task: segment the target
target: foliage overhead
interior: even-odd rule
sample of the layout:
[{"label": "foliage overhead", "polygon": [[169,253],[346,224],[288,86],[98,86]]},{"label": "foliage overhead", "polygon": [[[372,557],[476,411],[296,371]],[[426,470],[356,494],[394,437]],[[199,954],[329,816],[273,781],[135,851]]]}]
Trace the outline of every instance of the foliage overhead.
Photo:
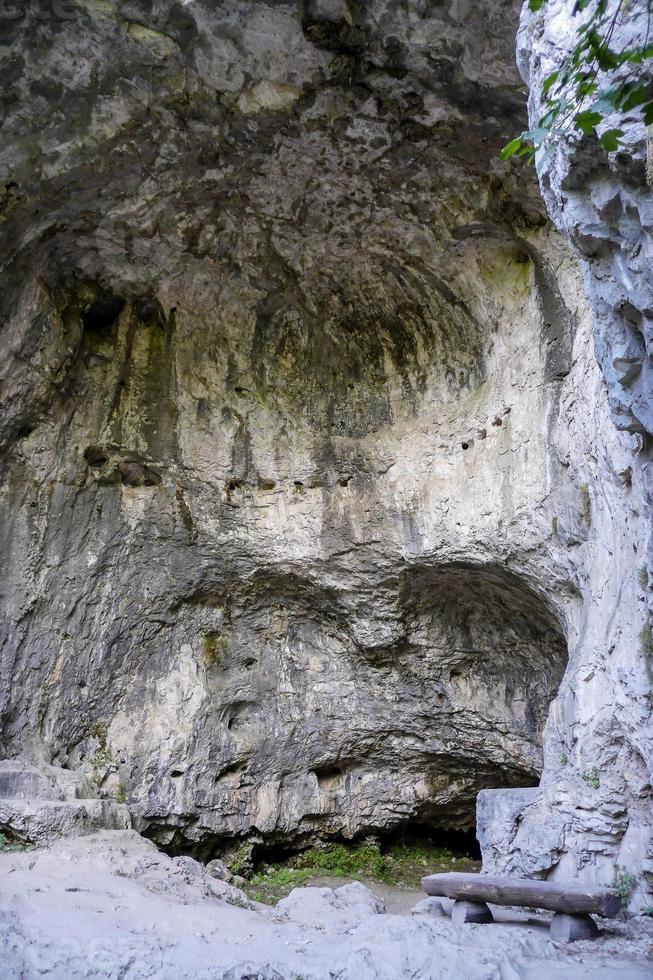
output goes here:
[{"label": "foliage overhead", "polygon": [[[503,160],[515,155],[525,158],[527,162],[543,162],[553,153],[558,142],[575,131],[580,134],[596,136],[601,146],[607,151],[614,151],[621,145],[624,131],[618,128],[597,129],[607,116],[616,112],[640,111],[646,126],[653,124],[653,81],[634,78],[616,78],[619,69],[640,65],[653,56],[653,42],[648,42],[653,0],[646,0],[648,18],[646,36],[643,44],[617,50],[611,46],[621,19],[627,11],[628,0],[620,0],[613,13],[608,13],[608,0],[570,0],[573,4],[572,16],[585,12],[589,13],[577,30],[575,46],[558,68],[543,80],[541,91],[542,114],[535,127],[510,140],[500,153]],[[547,0],[528,0],[529,9],[535,13],[545,6]]]}]

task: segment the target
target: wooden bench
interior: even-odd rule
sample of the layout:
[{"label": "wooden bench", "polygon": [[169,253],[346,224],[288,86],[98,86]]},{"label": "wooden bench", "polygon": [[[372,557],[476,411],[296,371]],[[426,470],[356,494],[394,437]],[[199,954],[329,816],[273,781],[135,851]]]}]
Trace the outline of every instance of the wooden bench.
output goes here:
[{"label": "wooden bench", "polygon": [[455,900],[451,916],[454,923],[482,923],[494,921],[487,903],[502,906],[518,906],[550,910],[555,913],[550,926],[551,939],[563,942],[594,938],[600,933],[590,914],[614,919],[622,908],[621,897],[615,889],[605,888],[593,889],[574,883],[565,883],[506,876],[453,872],[430,875],[422,879],[422,886],[427,895],[448,897]]}]

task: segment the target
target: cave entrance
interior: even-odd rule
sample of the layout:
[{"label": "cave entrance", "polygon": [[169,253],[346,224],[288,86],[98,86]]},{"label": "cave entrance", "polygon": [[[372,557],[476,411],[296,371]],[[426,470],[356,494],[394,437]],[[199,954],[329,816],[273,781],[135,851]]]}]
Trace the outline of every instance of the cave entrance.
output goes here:
[{"label": "cave entrance", "polygon": [[463,829],[443,828],[422,823],[408,823],[383,836],[380,841],[382,850],[391,849],[399,845],[410,846],[421,843],[436,850],[441,849],[457,859],[480,861],[481,857],[480,847],[476,835],[475,828]]},{"label": "cave entrance", "polygon": [[429,731],[421,741],[416,758],[401,760],[404,765],[423,773],[423,797],[406,823],[413,829],[421,825],[430,836],[474,833],[476,798],[479,790],[537,786],[542,768],[542,744],[544,727],[567,665],[568,649],[559,621],[546,601],[530,583],[501,566],[456,563],[436,568],[410,570],[402,584],[402,604],[411,648],[403,651],[404,663],[423,677],[424,707],[421,718],[428,717]]},{"label": "cave entrance", "polygon": [[[567,646],[558,620],[536,585],[500,566],[458,562],[434,567],[412,566],[387,583],[385,598],[397,616],[393,642],[380,645],[365,619],[357,635],[337,592],[288,575],[277,578],[268,573],[254,595],[231,607],[230,634],[219,669],[208,675],[216,696],[202,721],[211,738],[212,761],[189,782],[188,796],[200,787],[188,821],[175,813],[149,820],[147,833],[173,853],[188,852],[205,859],[244,849],[251,865],[332,842],[343,845],[377,839],[382,850],[386,839],[398,834],[429,837],[435,849],[457,842],[470,860],[475,858],[476,800],[480,790],[537,786],[542,770],[542,733],[568,661]],[[369,603],[379,603],[379,585],[369,588]]]}]

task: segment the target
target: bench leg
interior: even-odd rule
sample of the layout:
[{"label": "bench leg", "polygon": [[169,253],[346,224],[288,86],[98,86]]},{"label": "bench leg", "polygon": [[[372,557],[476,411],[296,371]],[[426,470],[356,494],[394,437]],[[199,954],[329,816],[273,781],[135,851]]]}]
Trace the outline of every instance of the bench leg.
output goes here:
[{"label": "bench leg", "polygon": [[482,902],[474,902],[462,900],[457,900],[454,904],[451,915],[452,922],[457,925],[467,923],[488,923],[493,921],[493,917],[491,911],[486,903]]},{"label": "bench leg", "polygon": [[583,940],[596,938],[600,935],[600,931],[591,917],[585,914],[569,914],[559,912],[554,915],[550,925],[550,936],[552,940],[567,943],[579,940]]}]

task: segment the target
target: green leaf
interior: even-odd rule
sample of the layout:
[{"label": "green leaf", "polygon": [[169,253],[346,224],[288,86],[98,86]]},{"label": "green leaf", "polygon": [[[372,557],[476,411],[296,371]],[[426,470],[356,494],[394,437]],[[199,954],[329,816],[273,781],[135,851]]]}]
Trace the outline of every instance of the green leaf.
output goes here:
[{"label": "green leaf", "polygon": [[645,105],[643,107],[644,124],[648,126],[653,124],[653,100]]},{"label": "green leaf", "polygon": [[532,142],[537,147],[545,140],[550,130],[544,126],[537,126],[535,129],[522,133],[522,139]]},{"label": "green leaf", "polygon": [[559,75],[559,71],[555,71],[545,78],[542,84],[542,96],[546,95],[558,79]]},{"label": "green leaf", "polygon": [[619,56],[613,51],[611,49],[601,46],[596,48],[595,53],[595,57],[599,67],[603,71],[608,71],[618,66],[620,62]]},{"label": "green leaf", "polygon": [[597,112],[603,117],[615,111],[617,107],[614,94],[604,97],[602,92],[599,97],[595,99],[592,105],[592,109]]},{"label": "green leaf", "polygon": [[552,126],[559,113],[559,108],[557,107],[551,110],[544,116],[539,120],[538,124],[538,128],[549,130]]},{"label": "green leaf", "polygon": [[596,83],[591,81],[584,81],[577,86],[576,93],[579,100],[586,98],[587,96],[595,93],[598,87]]},{"label": "green leaf", "polygon": [[576,126],[586,135],[591,135],[598,124],[602,121],[603,117],[599,112],[590,109],[576,113],[573,118]]},{"label": "green leaf", "polygon": [[609,129],[599,136],[599,141],[602,147],[607,151],[613,151],[618,149],[620,142],[620,137],[624,135],[623,130],[617,129]]},{"label": "green leaf", "polygon": [[522,147],[523,141],[520,136],[509,141],[501,150],[500,155],[501,159],[508,159]]},{"label": "green leaf", "polygon": [[536,12],[540,10],[546,1],[547,0],[528,0],[528,7],[531,12]]},{"label": "green leaf", "polygon": [[640,64],[647,59],[653,57],[653,44],[649,44],[649,45],[630,51],[623,52],[622,57],[625,62]]},{"label": "green leaf", "polygon": [[624,92],[620,101],[620,108],[624,111],[628,111],[644,103],[649,99],[652,93],[649,85],[643,83],[630,89],[630,91]]}]

